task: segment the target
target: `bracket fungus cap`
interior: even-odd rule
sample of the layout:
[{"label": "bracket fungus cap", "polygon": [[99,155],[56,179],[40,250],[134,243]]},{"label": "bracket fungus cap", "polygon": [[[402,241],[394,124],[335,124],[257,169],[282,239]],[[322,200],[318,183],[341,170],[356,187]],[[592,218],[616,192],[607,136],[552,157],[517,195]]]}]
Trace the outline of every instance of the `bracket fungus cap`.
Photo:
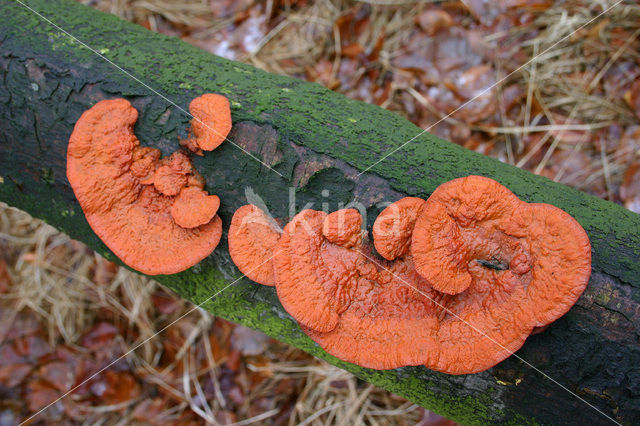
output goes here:
[{"label": "bracket fungus cap", "polygon": [[67,177],[91,227],[105,244],[125,263],[138,271],[151,275],[176,273],[194,265],[210,254],[219,242],[222,231],[221,219],[213,213],[208,221],[190,229],[181,226],[173,217],[171,211],[198,210],[198,203],[175,207],[177,194],[190,184],[201,190],[204,181],[184,154],[176,153],[162,160],[159,150],[141,146],[132,129],[139,114],[126,99],[102,100],[84,113],[77,122],[70,138],[67,154]]},{"label": "bracket fungus cap", "polygon": [[[390,257],[397,256],[394,261],[375,261],[365,244],[340,248],[326,239],[318,243],[314,238],[323,238],[321,230],[327,229],[327,215],[323,221],[307,222],[307,230],[301,227],[298,237],[315,242],[304,249],[298,244],[300,254],[286,266],[292,271],[301,258],[321,258],[320,279],[299,281],[300,287],[294,293],[308,291],[313,298],[322,297],[322,312],[333,321],[329,331],[308,325],[310,314],[320,319],[314,306],[289,312],[300,322],[303,330],[327,352],[343,360],[370,368],[383,369],[422,364],[432,369],[450,374],[468,374],[486,370],[508,357],[520,348],[535,327],[554,320],[567,311],[584,289],[589,276],[589,243],[583,230],[571,217],[553,206],[523,203],[507,190],[496,187],[494,181],[471,177],[469,191],[475,197],[474,206],[491,194],[497,194],[502,198],[476,213],[462,202],[443,198],[441,206],[437,201],[441,195],[436,191],[434,200],[420,203],[419,199],[404,199],[382,212],[373,227],[374,240],[385,242],[378,245]],[[466,289],[455,294],[447,294],[432,286],[429,277],[422,277],[416,270],[406,243],[413,227],[413,241],[423,220],[436,229],[421,230],[437,239],[443,208],[458,212],[460,218],[456,225],[463,228],[477,226],[484,229],[474,231],[483,242],[474,254],[492,255],[481,262],[469,259],[464,270],[472,278]],[[546,251],[538,249],[550,243],[544,240],[558,238],[562,228],[567,228],[575,239],[569,250],[562,244],[556,245],[565,256],[550,269],[545,267],[549,262],[535,260]],[[577,275],[554,280],[559,263],[568,269],[567,261],[576,263]],[[547,224],[544,236],[527,227],[535,218]],[[339,280],[328,272],[336,271],[352,272]],[[281,287],[295,288],[295,283],[278,281],[279,296]],[[402,232],[378,234],[399,224],[395,228]],[[510,219],[506,225],[499,221],[503,214]],[[338,299],[342,304],[326,303]]]},{"label": "bracket fungus cap", "polygon": [[230,104],[227,98],[218,94],[205,94],[192,100],[189,106],[189,110],[193,117],[191,121],[191,129],[192,137],[180,143],[193,152],[210,151],[218,147],[226,138],[232,127]]},{"label": "bracket fungus cap", "polygon": [[272,257],[274,249],[282,233],[276,222],[255,205],[248,204],[241,207],[235,212],[230,226],[228,236],[229,252],[233,261],[240,271],[250,279],[258,283],[269,286],[275,286],[275,280]]},{"label": "bracket fungus cap", "polygon": [[469,176],[444,183],[433,192],[415,225],[412,243],[412,251],[417,271],[427,279],[436,290],[452,294],[462,293],[475,282],[491,274],[491,282],[495,283],[507,278],[523,289],[528,303],[532,306],[536,320],[533,325],[540,326],[550,323],[568,311],[585,289],[591,273],[591,247],[587,234],[577,221],[567,213],[553,205],[529,203],[520,200],[508,189],[492,179],[480,176]]},{"label": "bracket fungus cap", "polygon": [[211,221],[218,211],[220,204],[220,198],[216,195],[208,195],[206,191],[198,187],[192,186],[182,188],[171,207],[171,215],[176,223],[183,228],[196,228]]},{"label": "bracket fungus cap", "polygon": [[[286,225],[275,249],[275,254],[273,260],[278,298],[285,309],[300,323],[310,328],[320,331],[330,331],[337,325],[339,318],[337,311],[340,297],[335,290],[336,284],[331,280],[327,279],[331,273],[322,258],[321,249],[325,240],[322,234],[323,223],[327,213],[311,210],[303,210]],[[334,266],[339,267],[342,261]]]},{"label": "bracket fungus cap", "polygon": [[328,214],[323,223],[322,233],[328,241],[337,245],[349,248],[360,244],[362,240],[362,234],[361,230],[362,220],[360,213],[354,209],[342,209]]},{"label": "bracket fungus cap", "polygon": [[[415,271],[409,257],[390,263],[375,260],[360,228],[362,219],[356,209],[348,209],[328,214],[311,210],[301,211],[285,228],[277,247],[274,263],[278,296],[285,309],[299,322],[304,332],[331,354],[343,360],[370,368],[385,369],[434,362],[437,355],[435,340],[439,311],[430,297],[439,297]],[[405,285],[404,280],[411,282],[413,287]],[[426,289],[420,292],[413,289]]]},{"label": "bracket fungus cap", "polygon": [[425,200],[414,197],[404,197],[385,208],[378,216],[375,221],[373,226],[374,244],[377,252],[387,260],[392,260],[405,255],[409,253],[414,225],[422,210],[425,204]]}]

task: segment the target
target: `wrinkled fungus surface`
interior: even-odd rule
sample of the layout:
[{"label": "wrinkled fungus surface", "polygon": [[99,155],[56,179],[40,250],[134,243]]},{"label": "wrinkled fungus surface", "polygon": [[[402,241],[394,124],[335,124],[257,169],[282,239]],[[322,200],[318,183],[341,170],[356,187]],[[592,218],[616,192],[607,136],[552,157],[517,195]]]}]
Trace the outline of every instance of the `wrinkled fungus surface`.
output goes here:
[{"label": "wrinkled fungus surface", "polygon": [[76,125],[69,141],[67,157],[67,177],[91,227],[102,240],[124,263],[141,272],[151,275],[176,273],[194,265],[212,252],[220,240],[222,227],[221,219],[215,215],[219,202],[215,196],[208,196],[203,190],[204,180],[192,166],[188,157],[179,151],[162,160],[160,150],[141,146],[132,129],[139,115],[127,100],[120,99],[102,101],[82,114]]},{"label": "wrinkled fungus surface", "polygon": [[193,186],[189,187],[183,187],[171,207],[171,214],[176,224],[184,228],[196,228],[211,221],[218,211],[220,204],[220,200],[218,196],[214,195],[208,195],[206,191],[198,187]]},{"label": "wrinkled fungus surface", "polygon": [[440,361],[431,368],[456,374],[481,371],[492,366],[519,348],[535,327],[549,324],[567,312],[586,288],[590,275],[591,250],[589,240],[584,230],[570,215],[552,205],[524,203],[503,186],[488,177],[472,176],[453,180],[438,187],[428,200],[415,225],[411,247],[417,271],[438,291],[453,294],[446,302],[447,315],[441,323],[438,338],[440,345]]},{"label": "wrinkled fungus surface", "polygon": [[330,242],[340,246],[348,248],[360,245],[362,240],[362,230],[361,232],[362,218],[358,211],[354,209],[343,209],[332,213],[328,214],[324,221],[322,231],[324,237]]},{"label": "wrinkled fungus surface", "polygon": [[281,235],[281,231],[275,222],[260,209],[253,205],[245,205],[236,210],[232,219],[228,235],[229,251],[233,261],[240,271],[250,279],[263,285],[274,286],[275,281],[272,258],[274,249]]},{"label": "wrinkled fungus surface", "polygon": [[216,94],[205,94],[196,98],[190,103],[189,110],[193,117],[191,121],[191,130],[192,136],[188,139],[181,142],[181,144],[193,152],[210,151],[218,147],[226,138],[232,127],[232,121],[229,101],[226,97]]},{"label": "wrinkled fungus surface", "polygon": [[373,229],[375,247],[378,253],[386,259],[391,260],[409,253],[412,235],[415,222],[420,214],[425,204],[424,200],[414,197],[405,197],[391,204],[380,213],[376,219]]},{"label": "wrinkled fungus surface", "polygon": [[[535,328],[545,326],[567,312],[584,290],[590,275],[590,244],[585,232],[571,216],[550,205],[524,203],[503,186],[488,178],[473,176],[442,184],[427,201],[411,197],[401,199],[382,211],[373,226],[374,249],[362,231],[361,215],[354,208],[328,213],[305,209],[284,227],[282,234],[265,224],[252,228],[245,225],[233,225],[229,236],[245,244],[240,253],[259,253],[253,257],[231,255],[244,273],[248,257],[253,268],[260,262],[273,267],[276,290],[283,307],[299,322],[303,331],[329,353],[343,360],[369,368],[384,369],[423,364],[429,368],[451,374],[475,373],[490,368],[519,349]],[[254,215],[261,224],[267,216],[254,206],[243,206],[234,217],[234,223]],[[260,275],[269,275],[266,267]],[[264,261],[273,255],[273,262]]]},{"label": "wrinkled fungus surface", "polygon": [[[434,338],[440,310],[434,301],[440,298],[414,270],[409,257],[391,263],[377,257],[363,239],[360,229],[361,217],[355,210],[334,212],[330,214],[306,209],[296,216],[285,228],[277,247],[274,262],[276,273],[276,287],[280,301],[288,312],[299,321],[305,332],[328,352],[342,359],[368,368],[387,369],[407,365],[423,364],[438,354]],[[338,238],[327,230],[342,229]],[[357,235],[356,244],[352,238]],[[411,283],[408,287],[403,281]]]},{"label": "wrinkled fungus surface", "polygon": [[508,282],[525,291],[525,296],[535,304],[536,326],[541,326],[553,321],[563,314],[575,303],[586,287],[591,271],[591,246],[585,231],[569,214],[551,205],[527,203],[520,200],[508,189],[492,179],[479,176],[470,176],[453,180],[439,186],[429,199],[414,229],[412,247],[416,268],[437,290],[451,294],[463,292],[472,285],[479,286],[482,282],[499,287]]}]

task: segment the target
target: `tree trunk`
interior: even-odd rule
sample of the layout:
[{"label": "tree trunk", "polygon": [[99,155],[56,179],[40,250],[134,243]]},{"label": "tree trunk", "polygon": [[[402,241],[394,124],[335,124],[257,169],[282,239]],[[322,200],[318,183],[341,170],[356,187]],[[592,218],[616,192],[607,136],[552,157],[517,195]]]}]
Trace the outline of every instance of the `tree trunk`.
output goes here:
[{"label": "tree trunk", "polygon": [[[629,425],[640,420],[640,216],[613,204],[464,149],[425,133],[359,177],[358,173],[420,132],[419,128],[391,112],[347,98],[317,85],[271,74],[208,54],[175,38],[166,37],[70,1],[28,1],[29,6],[52,22],[46,21],[16,1],[0,0],[0,77],[0,199],[43,219],[112,260],[116,259],[90,229],[65,176],[67,141],[80,114],[101,99],[126,96],[141,113],[135,130],[143,145],[158,147],[167,154],[177,148],[177,136],[184,136],[190,118],[166,99],[185,109],[193,98],[207,92],[220,93],[231,99],[234,127],[229,138],[276,171],[271,170],[229,142],[193,161],[211,191],[222,199],[221,216],[226,230],[235,209],[246,203],[251,191],[261,197],[274,215],[288,220],[290,196],[297,208],[336,209],[354,199],[368,207],[369,225],[387,202],[409,194],[425,198],[441,183],[460,176],[479,174],[495,178],[526,201],[552,203],[574,216],[588,232],[593,248],[593,273],[589,287],[573,309],[541,334],[530,337],[518,354],[549,377],[512,357],[483,373],[455,377],[414,366],[390,371],[369,370],[333,359],[308,339],[279,303],[274,289],[241,280],[212,299],[206,300],[240,275],[229,259],[225,237],[212,255],[185,273],[155,278],[185,298],[222,317],[249,326],[306,351],[431,410],[464,423],[510,422],[515,423],[607,423],[607,416]],[[79,39],[79,43],[55,27],[53,23]]]}]

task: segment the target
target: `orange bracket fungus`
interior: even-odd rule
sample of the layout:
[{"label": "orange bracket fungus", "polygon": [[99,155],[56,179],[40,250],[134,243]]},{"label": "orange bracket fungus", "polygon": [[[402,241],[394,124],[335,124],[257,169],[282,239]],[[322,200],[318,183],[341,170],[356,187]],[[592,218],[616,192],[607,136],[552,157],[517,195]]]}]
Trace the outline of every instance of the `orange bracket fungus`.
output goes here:
[{"label": "orange bracket fungus", "polygon": [[570,215],[552,205],[527,203],[518,199],[512,192],[492,179],[478,176],[471,176],[452,180],[439,186],[427,201],[414,227],[411,249],[416,269],[436,290],[452,295],[446,302],[447,314],[441,323],[438,335],[440,350],[439,362],[432,368],[455,374],[481,371],[492,366],[520,348],[533,329],[553,322],[569,310],[585,289],[591,273],[591,252],[589,240],[584,230]]},{"label": "orange bracket fungus", "polygon": [[398,257],[403,256],[409,252],[414,225],[426,202],[420,198],[410,197],[405,197],[393,203],[380,213],[373,226],[374,242],[375,247],[378,253],[386,259],[392,260]]},{"label": "orange bracket fungus", "polygon": [[[222,229],[221,219],[216,215],[220,202],[216,195],[208,195],[204,188],[204,179],[195,169],[186,155],[178,151],[163,159],[158,149],[141,146],[132,129],[139,114],[125,98],[100,101],[80,117],[70,138],[67,155],[67,177],[91,227],[109,248],[127,265],[148,275],[177,273],[199,262],[213,251],[220,240]],[[201,146],[211,146],[208,141]]]},{"label": "orange bracket fungus", "polygon": [[536,319],[534,326],[542,326],[554,321],[568,311],[585,289],[591,273],[591,247],[587,234],[575,219],[559,208],[546,204],[531,204],[521,201],[510,190],[491,179],[479,176],[471,176],[452,180],[439,186],[427,201],[425,207],[414,228],[412,250],[417,271],[428,280],[436,290],[450,294],[458,294],[468,289],[476,291],[487,285],[494,289],[506,289],[514,285],[523,290],[533,306]]},{"label": "orange bracket fungus", "polygon": [[430,288],[427,282],[416,273],[408,256],[389,262],[382,259],[377,260],[361,231],[361,216],[355,209],[347,209],[328,214],[308,209],[297,215],[285,228],[276,249],[274,263],[278,296],[285,309],[301,324],[303,331],[329,353],[343,360],[370,368],[385,369],[436,362],[438,351],[436,337],[438,318],[441,312],[436,302],[442,297]]},{"label": "orange bracket fungus", "polygon": [[230,106],[228,99],[222,95],[214,94],[205,94],[197,98],[190,103],[189,110],[194,118],[191,121],[191,137],[179,143],[195,153],[202,154],[202,151],[211,151],[218,147],[226,138],[231,129],[232,125]]},{"label": "orange bracket fungus", "polygon": [[340,210],[330,214],[312,210],[303,210],[280,232],[256,206],[244,206],[235,213],[229,239],[233,259],[243,272],[254,267],[256,281],[275,286],[282,305],[299,323],[303,331],[329,353],[343,360],[369,368],[384,369],[423,364],[429,368],[451,374],[475,373],[490,368],[519,349],[534,329],[547,325],[567,312],[586,287],[590,274],[590,244],[585,232],[573,218],[558,208],[544,204],[529,204],[521,201],[505,187],[488,178],[472,176],[442,184],[427,201],[411,197],[399,200],[382,211],[373,226],[374,246],[384,259],[377,257],[361,229],[362,219],[355,209]]},{"label": "orange bracket fungus", "polygon": [[235,212],[229,229],[228,238],[229,250],[232,260],[242,273],[255,282],[269,286],[275,286],[275,281],[272,258],[274,249],[281,235],[281,231],[277,224],[260,209],[253,205],[246,205],[241,207]]}]

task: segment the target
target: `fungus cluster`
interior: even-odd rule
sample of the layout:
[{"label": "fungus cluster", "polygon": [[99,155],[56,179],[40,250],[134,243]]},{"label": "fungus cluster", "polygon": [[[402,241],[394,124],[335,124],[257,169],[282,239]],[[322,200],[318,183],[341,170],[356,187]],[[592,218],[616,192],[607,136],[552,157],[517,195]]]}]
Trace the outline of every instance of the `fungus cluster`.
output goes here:
[{"label": "fungus cluster", "polygon": [[587,234],[570,215],[552,205],[524,203],[505,187],[486,177],[470,176],[448,182],[438,187],[428,200],[408,197],[393,203],[378,216],[372,230],[374,245],[370,244],[363,232],[360,214],[354,209],[339,210],[330,214],[312,210],[301,211],[282,231],[256,206],[244,206],[235,213],[229,233],[230,254],[240,270],[259,283],[275,286],[282,305],[299,323],[303,331],[329,353],[343,360],[369,368],[388,369],[411,365],[420,365],[451,374],[464,374],[482,371],[500,362],[521,347],[534,328],[548,325],[568,311],[585,289],[590,275],[591,250]]},{"label": "fungus cluster", "polygon": [[[210,195],[204,190],[205,182],[185,153],[178,151],[163,159],[158,149],[141,146],[133,131],[139,113],[126,99],[102,100],[83,114],[77,122],[69,141],[67,156],[67,177],[91,227],[101,239],[124,263],[141,272],[151,275],[176,273],[196,264],[213,251],[220,241],[223,224],[217,213],[221,200],[215,195]],[[220,144],[230,129],[231,121],[228,101],[225,109],[220,95],[204,95],[191,102],[193,136],[190,145],[199,149],[211,150]]]}]

